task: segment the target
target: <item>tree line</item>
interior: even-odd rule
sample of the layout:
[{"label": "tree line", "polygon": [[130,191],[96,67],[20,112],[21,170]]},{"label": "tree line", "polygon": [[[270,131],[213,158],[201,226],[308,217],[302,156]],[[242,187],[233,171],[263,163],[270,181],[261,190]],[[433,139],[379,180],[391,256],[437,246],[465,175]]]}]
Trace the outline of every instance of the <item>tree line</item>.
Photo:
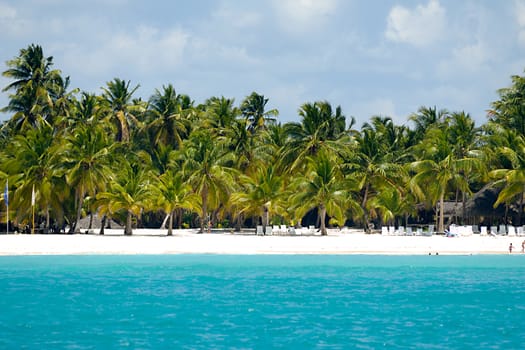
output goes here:
[{"label": "tree line", "polygon": [[0,179],[9,184],[9,217],[15,226],[30,224],[33,191],[38,220],[48,229],[68,226],[71,232],[78,232],[80,218],[96,213],[105,220],[114,219],[124,224],[126,234],[132,234],[132,227],[158,226],[165,221],[170,235],[173,227],[199,227],[201,233],[210,225],[237,228],[245,226],[278,224],[299,225],[309,216],[325,235],[327,226],[355,225],[369,232],[373,225],[406,224],[418,216],[417,208],[423,207],[434,211],[438,232],[444,232],[444,202],[465,203],[476,192],[485,188],[497,189],[498,196],[494,206],[514,207],[520,222],[525,189],[525,76],[512,76],[511,85],[498,91],[500,99],[492,103],[485,123],[478,127],[471,116],[464,111],[452,112],[434,107],[422,107],[411,115],[406,125],[397,125],[387,116],[373,116],[358,129],[353,118],[344,116],[341,106],[334,107],[327,101],[306,102],[298,108],[298,122],[278,123],[278,111],[267,109],[268,98],[254,91],[237,105],[232,98],[214,96],[198,104],[187,95],[178,93],[171,83],[156,89],[147,101],[134,97],[139,86],[117,77],[107,82],[98,95],[70,88],[70,79],[53,67],[53,57],[46,57],[40,45],[31,44],[6,64],[3,74],[11,82],[2,90],[9,94],[9,103],[3,110],[11,116],[0,129]]}]

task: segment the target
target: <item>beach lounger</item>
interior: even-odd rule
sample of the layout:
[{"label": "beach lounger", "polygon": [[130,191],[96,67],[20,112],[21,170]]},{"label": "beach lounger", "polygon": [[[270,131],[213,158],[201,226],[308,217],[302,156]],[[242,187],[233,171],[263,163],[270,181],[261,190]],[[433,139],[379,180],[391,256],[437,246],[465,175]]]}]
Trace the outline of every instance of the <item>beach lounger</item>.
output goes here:
[{"label": "beach lounger", "polygon": [[407,233],[405,235],[409,236],[413,236],[413,232],[412,227],[407,227],[406,232]]},{"label": "beach lounger", "polygon": [[429,230],[423,231],[423,235],[426,236],[432,236],[434,232],[434,225],[430,225],[429,224],[428,229]]},{"label": "beach lounger", "polygon": [[507,234],[506,227],[505,225],[499,225],[499,227],[498,234],[501,235],[505,235]]},{"label": "beach lounger", "polygon": [[516,236],[516,228],[513,226],[509,225],[508,228],[508,236]]},{"label": "beach lounger", "polygon": [[273,234],[273,230],[272,226],[266,226],[266,235],[271,235]]},{"label": "beach lounger", "polygon": [[495,226],[491,226],[489,232],[490,235],[493,236],[497,236],[497,227]]},{"label": "beach lounger", "polygon": [[263,232],[263,226],[261,225],[257,225],[256,228],[256,233],[257,235],[261,235],[265,234]]},{"label": "beach lounger", "polygon": [[280,233],[283,234],[287,234],[288,232],[287,226],[285,225],[280,225]]},{"label": "beach lounger", "polygon": [[382,226],[381,229],[381,233],[384,237],[384,235],[388,235],[389,234],[388,229],[388,227],[384,226]]},{"label": "beach lounger", "polygon": [[389,225],[388,230],[389,235],[395,235],[395,228],[394,226],[390,226]]},{"label": "beach lounger", "polygon": [[399,226],[397,230],[395,232],[396,235],[401,235],[401,236],[406,234],[404,226]]},{"label": "beach lounger", "polygon": [[516,228],[516,232],[517,236],[524,236],[524,230],[523,226],[519,226]]},{"label": "beach lounger", "polygon": [[308,229],[308,233],[311,234],[315,234],[315,227],[314,225],[310,225]]},{"label": "beach lounger", "polygon": [[480,235],[483,236],[487,236],[487,227],[485,226],[481,226],[480,229]]}]

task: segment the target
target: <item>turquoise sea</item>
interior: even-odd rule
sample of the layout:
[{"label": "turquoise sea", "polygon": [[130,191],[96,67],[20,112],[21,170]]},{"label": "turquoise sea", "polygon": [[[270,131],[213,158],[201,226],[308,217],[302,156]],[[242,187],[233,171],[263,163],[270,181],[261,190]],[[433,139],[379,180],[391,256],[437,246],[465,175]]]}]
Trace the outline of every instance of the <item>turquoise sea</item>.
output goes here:
[{"label": "turquoise sea", "polygon": [[358,256],[354,255],[262,256],[207,255],[135,256],[36,256],[0,257],[0,349],[267,349],[274,348],[297,349],[521,349],[525,348],[525,254],[494,256]]}]

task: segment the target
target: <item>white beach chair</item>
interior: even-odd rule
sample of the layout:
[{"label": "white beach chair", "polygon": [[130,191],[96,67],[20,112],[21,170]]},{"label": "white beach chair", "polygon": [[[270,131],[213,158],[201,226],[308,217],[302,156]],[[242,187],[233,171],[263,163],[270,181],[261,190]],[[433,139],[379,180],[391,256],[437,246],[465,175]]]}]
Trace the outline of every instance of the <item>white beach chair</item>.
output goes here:
[{"label": "white beach chair", "polygon": [[508,236],[516,236],[516,228],[513,226],[509,225],[508,228]]},{"label": "white beach chair", "polygon": [[388,234],[391,235],[395,235],[395,227],[393,226],[389,226],[388,229]]},{"label": "white beach chair", "polygon": [[506,227],[505,225],[499,225],[499,227],[498,234],[501,235],[505,235],[507,234]]},{"label": "white beach chair", "polygon": [[257,225],[256,228],[256,234],[259,235],[263,235],[263,226],[261,225]]},{"label": "white beach chair", "polygon": [[481,226],[480,229],[480,236],[487,236],[487,227],[485,226]]},{"label": "white beach chair", "polygon": [[272,226],[266,226],[266,235],[272,235],[273,233]]},{"label": "white beach chair", "polygon": [[281,234],[281,232],[279,226],[280,225],[273,225],[272,228],[272,232],[273,234],[277,234],[277,235]]},{"label": "white beach chair", "polygon": [[406,234],[404,226],[399,226],[397,230],[395,232],[396,235],[401,235],[401,236]]},{"label": "white beach chair", "polygon": [[388,229],[388,227],[384,226],[382,226],[381,229],[381,234],[384,236],[389,234]]},{"label": "white beach chair", "polygon": [[413,236],[413,232],[412,227],[407,227],[405,235],[409,236]]},{"label": "white beach chair", "polygon": [[524,230],[523,226],[519,226],[516,228],[516,232],[517,236],[523,236],[524,234]]},{"label": "white beach chair", "polygon": [[315,226],[313,225],[309,225],[308,232],[310,234],[315,234]]},{"label": "white beach chair", "polygon": [[283,234],[287,234],[288,232],[287,226],[285,225],[280,225],[280,233]]},{"label": "white beach chair", "polygon": [[489,232],[490,235],[493,236],[497,236],[498,232],[497,231],[497,227],[495,226],[491,226]]}]

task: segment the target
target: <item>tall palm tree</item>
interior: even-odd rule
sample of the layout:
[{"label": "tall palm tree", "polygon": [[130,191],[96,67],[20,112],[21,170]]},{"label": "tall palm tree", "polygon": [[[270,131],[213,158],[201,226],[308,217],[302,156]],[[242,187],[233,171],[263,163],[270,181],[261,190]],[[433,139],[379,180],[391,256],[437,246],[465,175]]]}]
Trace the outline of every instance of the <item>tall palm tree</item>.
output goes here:
[{"label": "tall palm tree", "polygon": [[502,88],[498,92],[500,99],[492,103],[492,107],[488,112],[489,116],[489,120],[506,128],[514,130],[520,134],[525,136],[525,76],[515,75],[511,76],[512,84],[510,87]]},{"label": "tall palm tree", "polygon": [[519,203],[518,220],[517,224],[521,224],[523,210],[525,191],[525,137],[517,131],[505,129],[501,133],[491,136],[499,145],[492,150],[494,153],[493,157],[497,157],[498,161],[493,164],[497,167],[489,172],[490,178],[494,180],[493,186],[502,188],[494,205],[496,207],[502,203],[508,204],[516,201]]},{"label": "tall palm tree", "polygon": [[268,124],[274,123],[278,114],[278,110],[274,109],[266,111],[265,108],[269,100],[268,98],[255,92],[253,92],[243,100],[240,107],[241,112],[244,117],[249,123],[248,128],[253,134],[259,130],[264,130]]},{"label": "tall palm tree", "polygon": [[107,86],[103,90],[103,99],[108,105],[111,111],[109,115],[110,119],[115,121],[117,128],[116,141],[127,143],[130,141],[130,128],[132,124],[138,124],[139,122],[135,113],[140,112],[140,108],[135,104],[133,102],[132,96],[140,86],[138,85],[130,88],[130,81],[126,81],[116,78],[114,80],[107,82]]},{"label": "tall palm tree", "polygon": [[192,211],[201,211],[201,197],[197,194],[193,192],[190,184],[186,182],[181,173],[174,173],[169,171],[156,178],[156,180],[151,188],[152,194],[156,200],[156,204],[162,208],[169,216],[168,235],[172,235],[173,229],[173,224],[177,210],[184,209]]},{"label": "tall palm tree", "polygon": [[204,232],[204,226],[208,223],[208,219],[209,210],[218,208],[221,202],[225,203],[234,183],[233,178],[234,170],[224,164],[231,160],[232,154],[227,152],[223,143],[217,143],[206,131],[195,131],[186,142],[183,152],[184,162],[183,167],[183,171],[187,176],[195,192],[201,196],[202,210],[200,220],[200,233]]},{"label": "tall palm tree", "polygon": [[479,163],[475,157],[465,157],[459,158],[455,155],[454,150],[449,141],[447,128],[442,127],[440,128],[434,128],[426,132],[425,141],[413,148],[417,156],[417,160],[411,164],[411,169],[415,173],[410,182],[411,188],[419,198],[428,198],[434,206],[439,200],[439,208],[438,231],[444,233],[444,203],[447,192],[455,187],[465,191],[469,191],[469,184],[461,172],[471,172]]},{"label": "tall palm tree", "polygon": [[415,124],[415,136],[417,142],[421,141],[424,137],[428,129],[440,124],[446,122],[449,116],[449,112],[445,109],[438,110],[435,106],[433,107],[420,107],[417,112],[409,116],[409,120]]},{"label": "tall palm tree", "polygon": [[220,137],[225,135],[236,121],[240,113],[239,108],[235,107],[234,104],[235,100],[231,98],[219,97],[212,97],[206,101],[204,105],[205,111],[205,124],[215,136]]},{"label": "tall palm tree", "polygon": [[53,57],[45,57],[41,46],[32,44],[26,48],[20,50],[19,56],[7,62],[8,69],[1,74],[5,77],[14,80],[5,87],[2,91],[14,91],[10,96],[10,102],[3,111],[14,112],[13,121],[16,131],[27,126],[36,126],[39,118],[46,119],[53,104],[53,92],[57,90],[64,81],[61,77],[61,71],[52,69],[53,63]]},{"label": "tall palm tree", "polygon": [[322,150],[328,151],[337,154],[341,148],[341,139],[346,133],[346,118],[342,113],[342,109],[338,106],[334,112],[331,105],[325,101],[320,102],[308,103],[303,104],[299,110],[299,114],[302,118],[301,123],[294,122],[285,124],[284,128],[289,136],[288,142],[282,157],[282,161],[289,165],[288,168],[290,171],[299,170],[306,165],[306,158],[314,156]]},{"label": "tall palm tree", "polygon": [[96,196],[100,212],[104,215],[122,212],[125,216],[125,222],[124,235],[132,235],[132,222],[133,216],[139,216],[145,208],[149,208],[151,201],[150,182],[149,177],[139,163],[126,159],[119,164],[119,170],[106,191],[98,193]]},{"label": "tall palm tree", "polygon": [[15,193],[11,201],[12,205],[11,208],[17,210],[16,216],[17,220],[28,219],[30,214],[32,193],[34,187],[36,194],[36,206],[45,210],[46,220],[46,227],[49,227],[50,220],[49,211],[55,197],[54,186],[58,176],[53,167],[53,158],[55,153],[53,128],[46,122],[42,120],[38,122],[36,128],[27,130],[24,134],[18,134],[8,143],[3,155],[1,163],[1,167],[9,174],[12,179],[11,184],[16,188]]},{"label": "tall palm tree", "polygon": [[260,217],[263,228],[263,232],[266,233],[266,226],[269,225],[271,216],[279,213],[284,213],[286,209],[286,199],[289,194],[284,187],[284,180],[283,176],[278,174],[275,166],[270,165],[268,166],[261,166],[250,176],[241,176],[241,190],[231,195],[232,202],[240,207],[239,214],[256,215]]},{"label": "tall palm tree", "polygon": [[345,185],[339,168],[326,154],[321,153],[314,157],[308,157],[308,167],[306,173],[300,175],[294,178],[292,186],[294,193],[290,198],[290,202],[294,208],[297,217],[303,217],[309,210],[316,209],[318,210],[320,221],[320,230],[322,235],[327,235],[326,225],[325,224],[327,214],[340,225],[343,225],[345,220],[345,213],[347,208],[357,209],[358,205],[345,190]]},{"label": "tall palm tree", "polygon": [[83,205],[86,195],[90,196],[94,198],[97,193],[106,190],[106,185],[110,182],[113,172],[111,165],[117,144],[112,144],[104,130],[96,124],[87,124],[79,123],[71,133],[66,136],[58,154],[60,160],[58,163],[60,168],[66,177],[67,183],[75,189],[76,207],[77,212],[75,223],[71,226],[72,231],[79,231],[78,223],[82,216],[82,211]]},{"label": "tall palm tree", "polygon": [[366,232],[370,232],[370,215],[374,208],[372,206],[374,197],[379,192],[389,188],[395,188],[399,190],[403,187],[403,182],[406,177],[406,173],[403,167],[401,151],[403,138],[391,137],[397,133],[389,118],[372,118],[372,123],[365,123],[360,132],[354,132],[343,160],[343,170],[347,179],[357,186],[356,190],[359,194],[363,225]]},{"label": "tall palm tree", "polygon": [[176,148],[181,148],[183,139],[188,137],[190,129],[190,121],[189,117],[193,111],[193,104],[190,99],[182,95],[178,95],[173,86],[171,84],[162,87],[162,91],[156,89],[154,94],[150,98],[147,111],[150,121],[147,126],[153,132],[155,145],[160,143],[172,145]]}]

